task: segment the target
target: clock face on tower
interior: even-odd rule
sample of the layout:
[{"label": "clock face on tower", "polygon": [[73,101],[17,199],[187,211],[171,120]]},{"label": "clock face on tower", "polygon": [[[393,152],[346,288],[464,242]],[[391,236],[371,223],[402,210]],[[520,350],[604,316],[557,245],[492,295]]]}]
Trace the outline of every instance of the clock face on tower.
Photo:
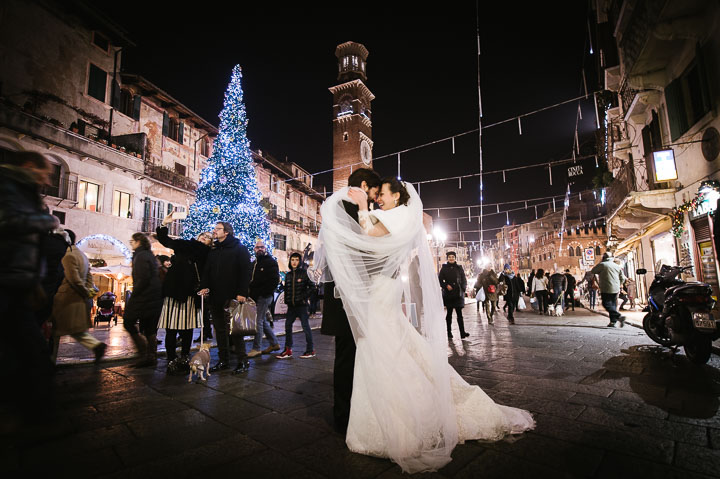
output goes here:
[{"label": "clock face on tower", "polygon": [[372,154],[370,145],[366,140],[362,140],[360,147],[361,158],[364,164],[369,166],[372,158]]}]

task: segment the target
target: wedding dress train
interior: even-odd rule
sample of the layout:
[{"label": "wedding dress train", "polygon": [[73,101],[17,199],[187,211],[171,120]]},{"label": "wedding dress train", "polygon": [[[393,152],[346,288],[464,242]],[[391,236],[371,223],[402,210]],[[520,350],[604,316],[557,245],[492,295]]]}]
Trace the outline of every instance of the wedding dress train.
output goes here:
[{"label": "wedding dress train", "polygon": [[[438,427],[435,421],[438,405],[433,404],[431,391],[436,385],[429,366],[430,344],[416,330],[401,309],[401,279],[377,275],[370,303],[371,326],[382,333],[373,337],[384,337],[388,344],[384,347],[370,346],[367,338],[358,338],[350,419],[346,439],[349,449],[357,453],[394,459],[401,457],[407,465],[406,472],[437,469],[449,462],[450,457],[420,457],[425,444],[444,440],[437,435]],[[508,435],[520,433],[534,428],[535,423],[529,412],[496,404],[480,387],[469,384],[447,363],[459,443],[469,440],[499,440]],[[373,409],[370,396],[380,390],[411,390],[414,401],[395,405],[392,414],[382,418],[382,426]],[[388,377],[378,371],[377,364],[390,362],[397,373]],[[387,432],[403,439],[388,449]],[[426,421],[420,428],[413,422],[419,411]],[[376,357],[379,351],[387,351],[388,357]]]}]

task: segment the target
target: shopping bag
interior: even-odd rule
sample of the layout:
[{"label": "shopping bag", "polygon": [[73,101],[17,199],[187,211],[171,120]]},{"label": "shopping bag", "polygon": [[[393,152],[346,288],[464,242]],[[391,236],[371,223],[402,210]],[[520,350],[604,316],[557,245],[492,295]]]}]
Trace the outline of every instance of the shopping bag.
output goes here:
[{"label": "shopping bag", "polygon": [[484,288],[481,287],[477,292],[476,295],[476,301],[480,302],[484,302],[486,298],[485,291],[484,293]]},{"label": "shopping bag", "polygon": [[517,309],[520,310],[524,310],[526,309],[526,305],[522,296],[520,296],[518,300],[518,304]]},{"label": "shopping bag", "polygon": [[231,300],[225,310],[229,313],[230,321],[231,335],[248,336],[252,336],[256,335],[257,316],[257,311],[256,304],[253,300],[248,298],[245,302],[241,303],[236,300]]}]

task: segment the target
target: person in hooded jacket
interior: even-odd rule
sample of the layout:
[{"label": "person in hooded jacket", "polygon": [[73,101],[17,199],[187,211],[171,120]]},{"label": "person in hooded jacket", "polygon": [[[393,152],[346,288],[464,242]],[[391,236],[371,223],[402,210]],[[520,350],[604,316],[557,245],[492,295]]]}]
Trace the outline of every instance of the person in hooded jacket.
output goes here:
[{"label": "person in hooded jacket", "polygon": [[498,279],[500,282],[505,284],[506,290],[504,296],[508,309],[507,319],[510,324],[515,324],[514,317],[514,312],[517,308],[521,295],[525,293],[525,283],[521,278],[512,271],[510,264],[506,263],[504,266],[504,270]]},{"label": "person in hooded jacket", "polygon": [[[163,307],[157,329],[166,329],[165,342],[168,362],[167,369],[168,374],[188,373],[189,369],[189,358],[193,329],[202,327],[203,318],[200,313],[200,300],[196,294],[200,278],[200,272],[204,270],[212,239],[211,233],[205,232],[201,233],[196,240],[173,239],[169,237],[167,224],[173,221],[172,215],[168,215],[156,230],[157,238],[162,245],[173,250],[174,254],[171,260],[172,266],[166,270],[165,278],[162,284],[163,298]],[[177,357],[177,338],[179,332],[181,340],[181,356]]]},{"label": "person in hooded jacket", "polygon": [[285,332],[285,347],[282,353],[275,357],[279,359],[287,359],[292,358],[293,335],[292,328],[294,321],[299,317],[305,335],[306,343],[305,352],[299,357],[305,359],[315,357],[313,342],[312,333],[309,323],[308,300],[312,290],[312,283],[305,269],[302,264],[300,253],[294,253],[290,255],[289,264],[289,270],[285,276],[285,302],[288,308],[286,313]]},{"label": "person in hooded jacket", "polygon": [[[124,322],[124,327],[129,334],[141,358],[135,363],[135,367],[154,366],[157,362],[157,326],[162,307],[162,289],[158,272],[159,264],[151,249],[150,241],[144,233],[134,233],[130,241],[130,245],[134,251],[132,261],[133,292],[127,302],[123,318]],[[138,323],[140,329],[136,328]]]}]

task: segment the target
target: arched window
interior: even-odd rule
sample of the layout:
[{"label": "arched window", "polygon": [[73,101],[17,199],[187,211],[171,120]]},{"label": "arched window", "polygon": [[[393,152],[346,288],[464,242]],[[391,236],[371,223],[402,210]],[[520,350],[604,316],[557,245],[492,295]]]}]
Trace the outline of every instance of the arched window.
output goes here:
[{"label": "arched window", "polygon": [[595,254],[596,256],[600,256],[602,253],[601,254],[601,249],[599,245],[598,244],[595,248]]},{"label": "arched window", "polygon": [[580,246],[578,245],[576,248],[576,256],[582,256],[582,250]]},{"label": "arched window", "polygon": [[574,248],[571,246],[569,246],[568,249],[568,255],[570,256],[574,256]]}]

